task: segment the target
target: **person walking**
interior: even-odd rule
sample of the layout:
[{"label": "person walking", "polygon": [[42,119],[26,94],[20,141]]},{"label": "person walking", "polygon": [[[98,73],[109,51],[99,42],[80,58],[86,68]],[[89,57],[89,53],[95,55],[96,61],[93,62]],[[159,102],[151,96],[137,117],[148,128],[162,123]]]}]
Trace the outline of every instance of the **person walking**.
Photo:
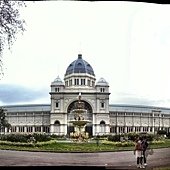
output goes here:
[{"label": "person walking", "polygon": [[142,151],[143,159],[144,166],[147,166],[147,161],[146,163],[147,159],[146,161],[147,158],[146,151],[148,147],[148,143],[146,138],[144,135],[142,142],[141,143],[142,147]]},{"label": "person walking", "polygon": [[142,161],[143,156],[142,145],[141,146],[142,140],[142,139],[140,136],[136,141],[134,150],[134,154],[136,158],[137,168],[145,168],[143,165],[143,159]]}]

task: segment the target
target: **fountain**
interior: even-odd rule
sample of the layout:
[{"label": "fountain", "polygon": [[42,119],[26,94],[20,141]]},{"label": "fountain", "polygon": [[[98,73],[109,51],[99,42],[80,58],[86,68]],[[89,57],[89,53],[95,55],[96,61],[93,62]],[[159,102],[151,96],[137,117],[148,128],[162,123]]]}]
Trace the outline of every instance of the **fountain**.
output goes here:
[{"label": "fountain", "polygon": [[74,114],[73,119],[74,120],[70,120],[69,123],[72,123],[74,126],[74,132],[71,132],[70,136],[73,138],[74,138],[78,141],[82,141],[86,139],[88,139],[88,134],[89,133],[85,132],[85,128],[86,124],[92,122],[88,120],[85,120],[85,114],[88,112],[86,111],[88,110],[84,109],[84,105],[85,103],[81,101],[81,93],[79,93],[78,100],[78,102],[76,102],[74,107],[76,108],[73,110],[72,110],[71,114]]}]

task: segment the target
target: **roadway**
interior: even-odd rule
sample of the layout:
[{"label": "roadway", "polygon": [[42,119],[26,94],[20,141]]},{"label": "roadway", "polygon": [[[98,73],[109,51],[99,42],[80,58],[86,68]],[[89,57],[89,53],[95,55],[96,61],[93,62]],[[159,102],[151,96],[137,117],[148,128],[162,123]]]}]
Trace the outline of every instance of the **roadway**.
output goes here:
[{"label": "roadway", "polygon": [[[65,153],[43,152],[38,152],[20,151],[4,150],[0,150],[0,168],[3,167],[29,167],[33,168],[38,167],[47,167],[45,168],[54,167],[74,167],[74,170],[77,166],[78,168],[82,167],[86,167],[87,169],[92,168],[117,169],[136,169],[136,160],[133,151],[108,152],[86,153]],[[160,167],[164,166],[165,167],[169,166],[170,168],[170,148],[165,148],[161,149],[154,149],[154,151],[153,155],[149,155],[147,161],[148,165],[146,169],[153,169],[156,167]]]}]

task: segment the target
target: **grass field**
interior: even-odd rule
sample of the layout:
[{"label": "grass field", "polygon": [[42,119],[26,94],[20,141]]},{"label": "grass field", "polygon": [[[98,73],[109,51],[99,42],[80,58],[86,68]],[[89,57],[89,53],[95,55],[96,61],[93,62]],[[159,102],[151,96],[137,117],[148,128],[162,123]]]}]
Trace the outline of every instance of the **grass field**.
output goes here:
[{"label": "grass field", "polygon": [[[84,143],[76,142],[78,143],[72,142],[55,142],[43,145],[21,146],[18,143],[18,146],[14,145],[12,144],[14,143],[8,144],[1,144],[0,142],[0,149],[12,150],[16,150],[33,151],[39,151],[58,152],[100,152],[105,151],[109,152],[118,151],[129,151],[134,149],[134,146],[116,146],[111,143],[110,144],[106,144],[101,141],[100,141],[98,146],[97,143]],[[157,148],[166,148],[170,147],[170,139],[166,139],[164,143],[159,144],[154,144],[150,145],[150,148],[156,149]]]}]

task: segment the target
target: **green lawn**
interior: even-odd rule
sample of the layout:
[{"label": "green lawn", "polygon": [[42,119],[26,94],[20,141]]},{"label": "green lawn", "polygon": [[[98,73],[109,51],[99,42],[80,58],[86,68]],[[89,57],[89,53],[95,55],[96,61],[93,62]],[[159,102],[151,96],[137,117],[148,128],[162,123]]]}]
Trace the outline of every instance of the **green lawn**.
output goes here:
[{"label": "green lawn", "polygon": [[[98,147],[96,143],[78,143],[68,142],[70,143],[63,142],[51,143],[46,145],[38,146],[22,146],[4,145],[0,144],[0,149],[13,150],[19,150],[36,151],[41,151],[58,152],[91,152],[112,151],[110,152],[117,151],[124,151],[133,150],[134,148],[133,146],[125,147],[116,146],[112,144],[105,144],[100,141]],[[165,148],[170,147],[170,139],[166,139],[165,142],[166,143],[150,145],[150,147],[154,149],[159,148]]]}]

